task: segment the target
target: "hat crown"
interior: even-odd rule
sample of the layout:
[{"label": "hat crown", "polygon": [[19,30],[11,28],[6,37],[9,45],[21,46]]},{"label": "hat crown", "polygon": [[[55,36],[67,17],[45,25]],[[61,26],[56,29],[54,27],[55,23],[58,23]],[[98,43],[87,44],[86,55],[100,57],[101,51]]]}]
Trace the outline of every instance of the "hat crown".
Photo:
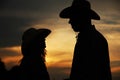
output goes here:
[{"label": "hat crown", "polygon": [[85,0],[73,0],[72,7],[76,7],[80,8],[89,9],[91,8],[91,6],[89,2]]}]

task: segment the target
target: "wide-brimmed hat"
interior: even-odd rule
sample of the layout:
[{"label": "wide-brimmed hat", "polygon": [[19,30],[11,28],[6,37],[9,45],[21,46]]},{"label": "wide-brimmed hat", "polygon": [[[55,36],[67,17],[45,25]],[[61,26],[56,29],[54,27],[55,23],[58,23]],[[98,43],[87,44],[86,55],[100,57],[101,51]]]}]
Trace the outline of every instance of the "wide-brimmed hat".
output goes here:
[{"label": "wide-brimmed hat", "polygon": [[59,15],[61,18],[65,18],[78,17],[82,16],[82,17],[86,16],[91,19],[100,20],[100,16],[94,11],[91,9],[91,7],[90,3],[86,0],[74,0],[71,6],[66,8],[61,11]]},{"label": "wide-brimmed hat", "polygon": [[51,32],[51,30],[43,28],[40,29],[31,28],[27,29],[23,34],[22,39],[24,41],[30,41],[37,38],[43,39],[47,37]]}]

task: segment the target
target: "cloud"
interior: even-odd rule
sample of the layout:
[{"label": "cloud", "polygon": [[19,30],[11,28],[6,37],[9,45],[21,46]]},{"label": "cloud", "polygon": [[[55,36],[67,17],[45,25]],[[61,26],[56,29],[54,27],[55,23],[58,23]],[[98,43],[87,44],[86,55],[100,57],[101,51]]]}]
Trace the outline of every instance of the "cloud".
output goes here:
[{"label": "cloud", "polygon": [[10,0],[9,2],[9,0],[5,3],[7,4],[4,4],[4,8],[2,9],[10,10],[25,11],[33,11],[37,12],[35,11],[45,12],[49,12],[50,13],[56,10],[61,9],[60,7],[62,7],[69,4],[72,0],[71,1],[59,0],[55,1],[57,0],[45,0],[47,1],[41,0],[16,0],[18,1],[14,0]]},{"label": "cloud", "polygon": [[10,47],[6,48],[0,48],[0,57],[5,58],[6,56],[9,57],[21,56],[21,54],[20,47],[16,47],[8,48]]},{"label": "cloud", "polygon": [[120,7],[119,6],[120,0],[114,0],[115,2],[115,7],[120,13]]},{"label": "cloud", "polygon": [[[14,0],[4,0],[6,1],[1,1],[1,3],[5,3],[0,6],[1,9],[0,10],[1,14],[0,12],[0,27],[1,25],[0,35],[1,39],[0,40],[0,45],[1,43],[0,47],[4,47],[11,46],[20,45],[20,42],[22,34],[24,29],[30,27],[37,22],[39,22],[39,24],[48,24],[45,22],[48,18],[49,19],[53,18],[58,17],[59,12],[62,8],[64,6],[69,4],[70,2],[71,1],[57,0],[58,1],[54,0],[46,0],[48,1],[40,0],[16,0],[18,1]],[[56,18],[54,21],[55,22]]]},{"label": "cloud", "polygon": [[[102,24],[115,25],[120,25],[120,18],[119,20],[112,17],[110,18],[112,19],[109,19],[105,18],[107,19],[102,19],[103,24],[102,22]],[[119,17],[120,15],[118,16],[115,17]],[[112,16],[114,16],[113,14]]]},{"label": "cloud", "polygon": [[115,80],[120,80],[120,71],[118,72],[114,72],[112,76],[112,79]]},{"label": "cloud", "polygon": [[[48,1],[40,0],[11,0],[7,0],[3,1],[3,0],[0,2],[3,3],[0,7],[1,7],[0,12],[1,10],[0,17],[0,24],[1,28],[0,33],[0,38],[1,36],[0,43],[1,44],[0,47],[10,46],[19,45],[20,45],[20,41],[23,30],[21,30],[21,29],[30,27],[37,22],[39,22],[39,24],[48,24],[45,21],[49,19],[49,20],[53,18],[54,18],[52,22],[50,23],[56,23],[56,22],[59,18],[59,12],[66,7],[71,6],[71,4],[73,0],[55,0],[46,0]],[[103,4],[107,5],[106,4],[106,3],[109,4],[112,2],[114,2],[113,0],[107,1],[109,0],[105,0],[104,3],[100,0],[94,1],[96,0],[90,0],[90,1],[92,4],[93,8],[99,7],[98,8],[100,9],[96,9],[96,10],[108,8],[108,7],[103,8]],[[104,20],[105,23],[114,24],[118,24],[118,22],[111,20]],[[6,34],[5,35],[6,29],[8,29]],[[119,2],[116,0],[115,4],[116,3]],[[103,9],[101,13],[102,15],[103,13]],[[108,9],[107,9],[107,10],[111,11]],[[117,15],[116,18],[118,18]],[[102,7],[101,5],[102,3]]]},{"label": "cloud", "polygon": [[116,25],[114,26],[119,25],[120,25],[120,17],[119,19],[120,15],[119,12],[115,11],[116,12],[107,13],[103,15],[102,20],[103,23],[102,24]]},{"label": "cloud", "polygon": [[29,22],[30,23],[35,20],[29,18],[29,19],[22,18],[18,17],[0,17],[0,24],[1,28],[0,33],[0,45],[1,43],[0,47],[14,46],[19,45],[20,45],[22,33],[22,29],[25,27],[28,27],[29,26]]},{"label": "cloud", "polygon": [[120,61],[111,61],[111,65],[112,75],[113,80],[119,80],[120,78]]},{"label": "cloud", "polygon": [[111,65],[112,69],[114,67],[120,67],[120,61],[111,61]]}]

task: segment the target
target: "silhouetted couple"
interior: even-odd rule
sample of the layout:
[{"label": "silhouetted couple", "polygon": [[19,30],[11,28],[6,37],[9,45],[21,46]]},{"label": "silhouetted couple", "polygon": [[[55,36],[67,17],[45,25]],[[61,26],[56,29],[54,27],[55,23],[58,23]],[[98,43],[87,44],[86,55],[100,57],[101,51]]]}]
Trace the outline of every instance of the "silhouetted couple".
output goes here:
[{"label": "silhouetted couple", "polygon": [[[74,0],[71,6],[67,8],[66,8],[60,13],[60,17],[62,18],[66,18],[70,19],[69,22],[71,24],[72,28],[75,32],[79,32],[76,43],[74,53],[72,66],[70,76],[70,80],[112,80],[111,75],[110,64],[108,48],[108,44],[106,40],[101,33],[100,33],[96,30],[94,25],[92,25],[91,20],[91,19],[100,20],[100,17],[95,11],[91,10],[91,8],[90,3],[86,0]],[[45,63],[45,57],[46,53],[45,48],[46,47],[45,42],[45,38],[49,35],[51,31],[47,29],[39,29],[31,28],[24,32],[22,39],[22,50],[23,58],[21,61],[20,66],[17,66],[13,67],[9,73],[11,73],[10,75],[15,77],[11,77],[11,80],[50,80]]]},{"label": "silhouetted couple", "polygon": [[61,11],[60,16],[62,18],[68,18],[73,30],[76,32],[79,32],[77,39],[77,41],[75,47],[73,59],[71,71],[70,76],[70,80],[112,80],[110,66],[109,54],[108,49],[108,44],[106,40],[101,33],[100,33],[96,30],[94,25],[92,25],[91,20],[92,19],[96,20],[100,20],[100,16],[94,11],[91,8],[90,3],[86,0],[74,0],[71,6],[66,8],[65,9]]}]

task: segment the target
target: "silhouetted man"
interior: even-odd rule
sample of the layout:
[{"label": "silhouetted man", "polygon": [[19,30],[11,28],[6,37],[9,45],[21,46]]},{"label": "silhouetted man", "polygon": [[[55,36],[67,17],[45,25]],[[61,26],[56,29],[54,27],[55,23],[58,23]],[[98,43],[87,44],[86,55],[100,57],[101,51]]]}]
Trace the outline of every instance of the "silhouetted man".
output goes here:
[{"label": "silhouetted man", "polygon": [[94,25],[92,25],[91,20],[92,19],[96,20],[100,20],[100,17],[95,11],[91,10],[91,8],[90,3],[86,0],[74,0],[71,6],[66,8],[65,9],[61,11],[60,16],[62,18],[68,18],[70,19],[69,22],[70,23],[72,27],[75,32],[79,32],[77,40],[75,47],[72,66],[71,70],[70,79],[71,80],[110,80],[112,79],[111,76],[110,64],[108,48],[108,44],[106,40],[101,33],[100,33],[96,30]]}]

